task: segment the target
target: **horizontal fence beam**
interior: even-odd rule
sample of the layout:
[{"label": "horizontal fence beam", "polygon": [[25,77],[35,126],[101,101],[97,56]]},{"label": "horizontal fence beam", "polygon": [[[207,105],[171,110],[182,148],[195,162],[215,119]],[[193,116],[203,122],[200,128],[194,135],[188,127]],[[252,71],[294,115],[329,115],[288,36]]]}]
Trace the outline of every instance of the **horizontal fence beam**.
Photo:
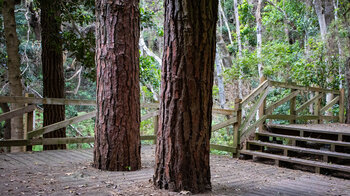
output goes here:
[{"label": "horizontal fence beam", "polygon": [[297,90],[308,91],[321,92],[325,93],[340,94],[340,91],[338,90],[334,90],[321,88],[313,87],[299,86],[301,85],[295,85],[288,83],[273,81],[269,81],[270,86],[273,86],[283,88],[295,89]]},{"label": "horizontal fence beam", "polygon": [[[0,140],[0,147],[22,146],[33,145],[49,145],[64,144],[68,144],[87,143],[94,143],[94,137],[74,137],[72,138],[42,138],[26,140]],[[157,137],[154,135],[141,135],[141,140],[153,140]]]},{"label": "horizontal fence beam", "polygon": [[305,116],[287,115],[267,115],[267,119],[278,120],[335,120],[335,121],[339,120],[339,117],[337,116],[315,116],[311,115],[309,116]]},{"label": "horizontal fence beam", "polygon": [[228,152],[232,153],[236,153],[237,151],[237,149],[233,147],[225,146],[222,145],[210,144],[210,148],[216,150]]},{"label": "horizontal fence beam", "polygon": [[36,105],[31,105],[24,107],[20,108],[4,113],[0,115],[0,122],[6,120],[13,118],[17,116],[20,116],[33,111],[36,109]]},{"label": "horizontal fence beam", "polygon": [[96,101],[94,100],[74,100],[58,98],[45,98],[25,97],[18,97],[0,96],[0,102],[5,103],[20,103],[37,104],[41,104],[60,105],[89,105],[94,106],[96,105]]}]

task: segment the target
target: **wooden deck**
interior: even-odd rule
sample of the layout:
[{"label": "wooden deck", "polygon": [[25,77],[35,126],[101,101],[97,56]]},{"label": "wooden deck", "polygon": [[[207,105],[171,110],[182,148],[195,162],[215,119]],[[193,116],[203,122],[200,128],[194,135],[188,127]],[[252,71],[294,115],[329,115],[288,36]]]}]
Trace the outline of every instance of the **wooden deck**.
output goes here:
[{"label": "wooden deck", "polygon": [[[92,157],[92,150],[72,150],[9,154],[0,154],[0,195],[176,195],[178,194],[160,190],[154,190],[151,180],[153,175],[154,159],[154,146],[142,146],[142,163],[143,169],[135,172],[112,172],[100,171],[91,167]],[[202,195],[319,195],[350,195],[350,180],[337,178],[288,169],[241,160],[235,159],[225,156],[211,155],[212,180],[213,192]]]},{"label": "wooden deck", "polygon": [[313,130],[317,130],[321,132],[328,133],[340,133],[346,135],[350,135],[350,124],[332,123],[328,124],[297,124],[283,125],[279,125],[277,126],[286,127],[292,129],[305,130],[303,131]]}]

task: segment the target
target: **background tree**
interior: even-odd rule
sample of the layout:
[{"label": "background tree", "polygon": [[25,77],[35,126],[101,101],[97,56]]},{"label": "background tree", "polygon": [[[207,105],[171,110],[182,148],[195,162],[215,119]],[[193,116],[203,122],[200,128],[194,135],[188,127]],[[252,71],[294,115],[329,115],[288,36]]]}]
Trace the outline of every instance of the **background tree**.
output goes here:
[{"label": "background tree", "polygon": [[165,9],[165,18],[164,22],[165,42],[163,60],[161,87],[161,95],[159,129],[157,136],[156,159],[156,168],[154,178],[154,183],[157,187],[176,191],[187,190],[196,193],[211,190],[209,158],[211,130],[212,90],[215,54],[216,26],[218,7],[218,0],[212,0],[197,1],[187,0],[182,1],[172,0],[166,0],[164,5]]},{"label": "background tree", "polygon": [[141,168],[140,146],[140,99],[139,72],[139,48],[138,43],[140,35],[140,21],[139,0],[121,1],[117,1],[97,0],[96,5],[97,20],[96,27],[97,90],[97,116],[95,130],[94,167],[105,170],[116,170],[120,171],[133,170],[137,170]]},{"label": "background tree", "polygon": [[[10,91],[10,96],[23,96],[23,90],[21,80],[21,74],[20,67],[21,63],[20,60],[21,60],[19,52],[19,42],[16,30],[15,11],[15,0],[9,0],[7,1],[3,1],[2,9],[2,13],[4,18],[4,29],[6,42],[6,46],[8,58],[7,57],[8,76]],[[19,116],[11,119],[11,139],[24,139],[23,122],[23,116]],[[12,147],[10,151],[15,152],[23,151],[26,149],[22,147]],[[11,110],[23,107],[23,104],[11,104]]]},{"label": "background tree", "polygon": [[[61,0],[56,0],[50,1],[40,0],[41,16],[41,24],[42,56],[43,88],[43,96],[47,98],[65,98],[65,84],[63,62],[61,27]],[[44,121],[43,125],[45,126],[65,120],[65,105],[44,105]],[[43,135],[44,138],[55,138],[66,137],[66,129],[62,128],[53,132]],[[44,150],[66,149],[66,145],[62,144],[60,145],[44,145]]]}]

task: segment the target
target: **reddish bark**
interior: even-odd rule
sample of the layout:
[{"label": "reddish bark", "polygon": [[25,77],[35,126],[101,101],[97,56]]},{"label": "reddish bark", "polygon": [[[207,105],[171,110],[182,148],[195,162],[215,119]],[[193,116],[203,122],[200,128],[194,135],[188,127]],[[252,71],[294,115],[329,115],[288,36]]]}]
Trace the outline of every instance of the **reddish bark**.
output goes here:
[{"label": "reddish bark", "polygon": [[139,0],[119,1],[97,0],[96,5],[97,20],[96,27],[96,38],[97,49],[96,53],[97,71],[97,114],[95,130],[94,167],[104,170],[115,170],[119,171],[132,170],[137,170],[141,168],[140,145],[140,104],[139,69],[139,51],[138,44],[140,32],[139,25],[140,21],[139,4]]},{"label": "reddish bark", "polygon": [[211,189],[209,160],[211,129],[212,93],[215,53],[216,26],[218,5],[218,0],[207,0],[199,1],[185,0],[181,1],[175,0],[165,0],[165,21],[164,25],[165,39],[162,73],[160,113],[159,127],[157,135],[156,160],[156,168],[154,178],[154,183],[156,187],[176,191],[187,190],[193,193],[203,192]]},{"label": "reddish bark", "polygon": [[[48,1],[42,0],[40,2],[41,9],[42,49],[43,86],[43,96],[46,98],[65,98],[65,87],[63,63],[62,43],[62,39],[60,35],[61,31],[61,23],[60,19],[61,1],[57,0]],[[44,126],[65,120],[65,105],[44,105]],[[66,137],[66,129],[63,128],[44,135],[43,138],[55,138]],[[63,145],[44,145],[44,150],[66,149],[66,145],[62,144]]]}]

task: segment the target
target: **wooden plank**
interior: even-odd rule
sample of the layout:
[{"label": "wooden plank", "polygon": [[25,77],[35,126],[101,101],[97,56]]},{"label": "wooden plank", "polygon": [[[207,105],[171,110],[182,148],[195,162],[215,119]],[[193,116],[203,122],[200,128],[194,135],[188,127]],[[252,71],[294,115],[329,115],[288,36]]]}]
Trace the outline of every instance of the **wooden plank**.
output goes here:
[{"label": "wooden plank", "polygon": [[314,87],[309,87],[297,85],[295,85],[288,83],[273,81],[269,81],[270,86],[273,86],[283,88],[300,90],[305,91],[311,91],[327,93],[340,94],[340,92],[336,90],[327,89]]},{"label": "wooden plank", "polygon": [[[238,149],[240,149],[240,134],[239,129],[241,124],[242,112],[242,108],[239,106],[242,104],[240,104],[242,100],[238,98],[236,98],[235,101],[235,109],[237,109],[237,121],[238,122],[234,123],[234,127],[233,144],[233,148]],[[236,151],[236,153],[233,153],[233,157],[239,157],[239,151]]]},{"label": "wooden plank", "polygon": [[217,114],[228,115],[235,115],[237,110],[236,111],[236,107],[234,110],[230,109],[229,109],[213,108],[212,111],[213,114]]},{"label": "wooden plank", "polygon": [[304,116],[288,115],[267,115],[267,119],[284,120],[336,120],[340,117],[336,116],[320,116],[308,115]]},{"label": "wooden plank", "polygon": [[338,128],[334,127],[335,128],[331,127],[327,128],[329,130],[312,127],[311,125],[303,125],[303,127],[299,126],[295,127],[288,125],[282,125],[270,124],[272,125],[268,125],[268,128],[273,130],[274,129],[281,129],[288,130],[301,131],[313,133],[321,133],[338,135],[341,134],[345,135],[350,136],[350,132],[343,132],[336,130]]},{"label": "wooden plank", "polygon": [[345,146],[350,147],[350,142],[332,141],[333,140],[320,139],[305,137],[294,136],[279,134],[277,134],[265,132],[263,133],[256,133],[257,135],[262,136],[273,137],[277,138],[277,137],[290,139],[292,140],[305,141],[317,143],[326,144],[336,145],[341,146]]},{"label": "wooden plank", "polygon": [[249,123],[253,118],[255,115],[257,111],[261,105],[264,101],[264,100],[268,94],[269,92],[269,88],[265,89],[267,90],[261,92],[261,95],[258,100],[253,106],[251,111],[250,112],[248,116],[244,121],[241,126],[240,130],[243,130]]},{"label": "wooden plank", "polygon": [[243,141],[246,136],[246,135],[250,135],[249,133],[253,130],[254,130],[267,119],[267,115],[264,115],[263,117],[259,119],[251,125],[246,129],[241,131],[241,136],[239,137],[243,138],[242,141]]},{"label": "wooden plank", "polygon": [[141,135],[140,138],[141,136],[141,140],[155,140],[157,137],[154,135]]},{"label": "wooden plank", "polygon": [[220,123],[213,126],[212,127],[212,132],[216,131],[225,127],[232,125],[237,122],[237,117],[232,117],[234,118],[231,118],[225,121]]},{"label": "wooden plank", "polygon": [[350,172],[350,166],[339,165],[326,163],[322,162],[308,160],[290,157],[288,157],[272,154],[254,151],[246,150],[241,150],[240,152],[241,154],[245,154],[253,156],[262,157],[271,159],[289,162],[304,165],[318,167],[335,170],[340,171]]},{"label": "wooden plank", "polygon": [[38,104],[45,104],[64,105],[88,105],[95,106],[96,104],[96,100],[73,100],[58,98],[45,98],[25,97],[18,97],[0,96],[0,102],[11,103],[19,103]]},{"label": "wooden plank", "polygon": [[142,116],[141,119],[141,121],[144,121],[156,116],[159,115],[159,110],[155,111],[154,111]]},{"label": "wooden plank", "polygon": [[29,139],[34,137],[39,136],[43,134],[49,133],[58,129],[63,128],[71,124],[73,124],[92,118],[96,116],[96,111],[95,111],[79,116],[69,119],[59,122],[40,128],[28,133],[28,137]]},{"label": "wooden plank", "polygon": [[159,109],[159,103],[141,103],[141,107],[143,108],[158,109]]},{"label": "wooden plank", "polygon": [[0,140],[0,147],[4,147],[17,146],[25,146],[29,144],[28,140]]},{"label": "wooden plank", "polygon": [[296,109],[296,113],[298,113],[302,111],[307,108],[310,104],[312,104],[318,100],[322,97],[323,97],[323,95],[325,94],[321,93],[317,95],[316,95],[312,98],[303,104],[298,108]]},{"label": "wooden plank", "polygon": [[228,152],[232,153],[236,153],[236,148],[227,146],[212,144],[210,144],[210,148],[216,150]]},{"label": "wooden plank", "polygon": [[263,91],[268,87],[269,83],[269,82],[267,79],[266,81],[262,83],[247,96],[241,101],[242,107],[247,104],[247,103],[251,101],[256,97]]},{"label": "wooden plank", "polygon": [[322,155],[340,158],[343,159],[350,159],[350,154],[344,153],[334,152],[322,150],[318,150],[309,148],[303,148],[301,147],[284,145],[272,143],[257,141],[248,141],[249,144],[252,145],[264,146],[267,147],[292,151],[295,152],[312,154],[317,155]]},{"label": "wooden plank", "polygon": [[275,103],[270,106],[266,109],[266,114],[268,114],[272,113],[274,109],[275,109],[286,102],[297,96],[300,92],[300,90],[296,90],[298,91],[295,91],[290,94],[279,100]]},{"label": "wooden plank", "polygon": [[327,110],[333,106],[333,105],[339,101],[339,96],[336,97],[325,106],[322,108],[321,107],[320,114],[322,114]]},{"label": "wooden plank", "polygon": [[13,118],[17,116],[24,115],[26,113],[34,111],[36,108],[36,106],[34,105],[31,105],[24,107],[13,110],[9,112],[4,113],[0,115],[0,122],[3,121]]}]

